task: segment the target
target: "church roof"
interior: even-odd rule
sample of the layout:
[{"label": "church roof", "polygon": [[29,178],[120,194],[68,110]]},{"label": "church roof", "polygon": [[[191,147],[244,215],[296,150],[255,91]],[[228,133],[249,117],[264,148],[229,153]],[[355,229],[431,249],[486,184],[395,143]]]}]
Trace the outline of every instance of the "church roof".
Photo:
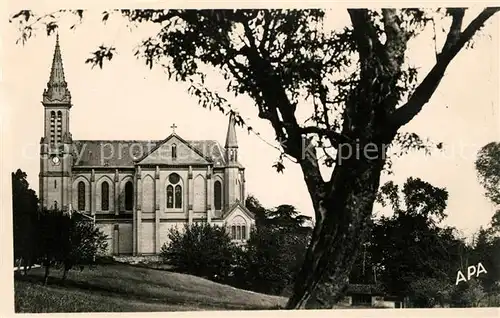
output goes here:
[{"label": "church roof", "polygon": [[[74,166],[101,166],[124,167],[132,167],[136,161],[148,153],[164,140],[73,140],[73,148]],[[214,167],[224,167],[226,163],[221,146],[216,140],[185,140],[188,144],[213,162]]]}]

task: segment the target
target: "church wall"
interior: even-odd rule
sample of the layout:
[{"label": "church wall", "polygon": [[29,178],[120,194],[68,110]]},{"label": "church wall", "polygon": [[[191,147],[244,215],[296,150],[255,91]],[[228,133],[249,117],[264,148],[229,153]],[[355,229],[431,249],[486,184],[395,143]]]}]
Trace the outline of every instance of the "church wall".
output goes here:
[{"label": "church wall", "polygon": [[[160,184],[159,194],[159,198],[160,218],[187,218],[188,212],[189,193],[188,192],[188,167],[180,167],[176,169],[174,168],[169,168],[169,170],[160,170],[159,180]],[[174,172],[177,173],[181,179],[179,183],[182,187],[182,209],[178,210],[167,210],[166,199],[166,191],[168,183],[168,179],[169,175]]]},{"label": "church wall", "polygon": [[201,212],[206,215],[206,207],[207,209],[206,200],[206,194],[207,190],[206,183],[206,170],[199,171],[193,171],[193,183],[194,189],[193,206],[193,210],[195,213],[195,218],[197,213]]},{"label": "church wall", "polygon": [[132,254],[133,250],[132,223],[121,223],[123,224],[119,224],[119,253],[122,254]]},{"label": "church wall", "polygon": [[226,219],[225,221],[225,225],[230,232],[230,227],[234,225],[239,226],[245,226],[245,236],[246,238],[250,237],[251,229],[254,226],[255,222],[245,213],[238,208],[230,214]]},{"label": "church wall", "polygon": [[154,196],[155,192],[154,179],[154,174],[153,176],[146,172],[144,174],[143,172],[142,191],[142,203],[141,205],[142,213],[153,213],[154,211]]},{"label": "church wall", "polygon": [[193,212],[193,219],[206,219],[207,217],[207,213],[206,211],[204,212]]},{"label": "church wall", "polygon": [[[114,180],[114,173],[99,173],[95,172],[96,192],[94,197],[96,209],[96,213],[100,213],[105,214],[110,213],[114,213],[114,192],[115,188],[113,178]],[[108,198],[108,209],[104,211],[102,208],[102,183],[107,182],[109,187]]]},{"label": "church wall", "polygon": [[141,224],[141,236],[140,240],[141,248],[141,254],[154,254],[155,252],[155,226],[154,222],[146,221],[143,220]]},{"label": "church wall", "polygon": [[214,180],[216,176],[217,177],[221,179],[220,180],[224,181],[224,171],[222,170],[215,170],[215,168],[213,174],[213,178]]},{"label": "church wall", "polygon": [[[225,202],[225,194],[224,196],[226,185],[224,181],[224,174],[221,170],[221,172],[215,173],[211,180],[212,184],[212,189],[215,189],[215,182],[218,181],[221,183],[221,208],[223,209],[225,205],[224,200]],[[215,210],[215,197],[214,199],[215,190],[212,190],[211,196],[212,194],[211,200],[213,204],[212,206],[213,212],[213,216],[217,218],[221,216],[221,211],[223,210]]]},{"label": "church wall", "polygon": [[[118,183],[118,197],[119,211],[123,213],[125,210],[125,184],[129,181],[133,181],[133,173],[125,171],[120,171],[118,174],[118,182],[115,182],[115,174],[110,172],[104,173],[95,173],[95,193],[91,194],[91,172],[79,171],[73,175],[73,179],[71,187],[72,194],[71,199],[72,205],[74,209],[78,209],[78,182],[83,181],[85,185],[85,192],[86,196],[85,203],[85,211],[90,213],[91,207],[91,199],[95,200],[95,204],[97,213],[115,213],[115,199],[116,201],[115,192],[116,186]],[[101,206],[101,185],[104,180],[108,182],[109,186],[109,207],[108,211],[102,211]],[[132,209],[126,212],[132,213]]]},{"label": "church wall", "polygon": [[85,186],[85,212],[90,212],[91,198],[91,194],[90,173],[86,173],[82,174],[78,174],[73,176],[72,195],[72,208],[74,209],[78,209],[78,185],[80,181],[84,182]]},{"label": "church wall", "polygon": [[46,185],[47,185],[44,190],[46,191],[46,207],[50,209],[55,207],[54,206],[54,202],[57,201],[57,206],[60,210],[62,207],[62,193],[63,189],[62,184],[62,178],[60,177],[44,177],[46,181]]},{"label": "church wall", "polygon": [[[119,209],[120,213],[125,212],[132,212],[132,210],[128,211],[125,210],[125,186],[129,180],[130,181],[131,181],[135,188],[134,181],[134,173],[132,172],[128,172],[122,171],[124,172],[119,172],[118,181],[119,179],[119,193],[118,197],[119,205]],[[133,199],[134,203],[135,203],[135,198]]]},{"label": "church wall", "polygon": [[225,174],[224,193],[224,206],[227,208],[236,202],[240,198],[238,188],[239,190],[238,180],[239,172],[237,168],[225,168]]},{"label": "church wall", "polygon": [[[203,164],[207,162],[205,158],[196,153],[189,147],[176,137],[174,137],[168,140],[142,160],[140,163],[149,165],[162,164],[174,165],[187,163],[194,164]],[[176,159],[172,158],[172,147],[175,143],[176,147]]]}]

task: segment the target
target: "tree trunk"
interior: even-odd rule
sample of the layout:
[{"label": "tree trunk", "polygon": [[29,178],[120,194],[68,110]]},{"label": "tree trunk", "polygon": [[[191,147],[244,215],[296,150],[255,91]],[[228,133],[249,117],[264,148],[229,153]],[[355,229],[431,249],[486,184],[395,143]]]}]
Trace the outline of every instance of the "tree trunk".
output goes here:
[{"label": "tree trunk", "polygon": [[317,220],[305,260],[294,286],[294,291],[287,304],[287,309],[320,308],[331,308],[340,300],[347,285],[348,276],[365,237],[368,228],[384,162],[383,156],[371,161],[351,155],[351,157],[335,167],[328,195],[324,202],[316,202],[315,206],[322,210],[323,219]]},{"label": "tree trunk", "polygon": [[69,263],[65,263],[64,266],[62,281],[64,281],[62,282],[66,281],[66,277],[68,277],[68,272],[71,268],[71,265]]},{"label": "tree trunk", "polygon": [[66,280],[68,271],[69,271],[69,267],[65,265],[64,267],[62,279],[63,283]]},{"label": "tree trunk", "polygon": [[50,263],[46,263],[45,266],[44,284],[45,285],[47,285],[50,271]]}]

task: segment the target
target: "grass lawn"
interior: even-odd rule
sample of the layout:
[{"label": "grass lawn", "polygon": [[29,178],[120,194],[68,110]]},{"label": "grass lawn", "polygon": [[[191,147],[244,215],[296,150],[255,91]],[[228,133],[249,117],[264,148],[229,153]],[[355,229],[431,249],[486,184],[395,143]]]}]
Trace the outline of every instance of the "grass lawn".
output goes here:
[{"label": "grass lawn", "polygon": [[27,313],[54,312],[123,312],[176,311],[215,310],[253,310],[277,309],[286,304],[286,298],[266,295],[238,289],[193,276],[158,270],[143,268],[122,264],[99,265],[94,270],[70,271],[65,282],[60,281],[62,273],[56,270],[51,271],[49,282],[47,286],[42,286],[43,274],[43,268],[32,269],[27,277],[15,277],[15,311]]}]

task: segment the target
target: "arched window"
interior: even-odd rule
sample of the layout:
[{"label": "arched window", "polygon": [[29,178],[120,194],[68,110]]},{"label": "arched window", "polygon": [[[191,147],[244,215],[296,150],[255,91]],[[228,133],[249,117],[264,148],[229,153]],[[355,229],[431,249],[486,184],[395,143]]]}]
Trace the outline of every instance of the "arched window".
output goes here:
[{"label": "arched window", "polygon": [[215,210],[221,210],[222,206],[222,186],[220,181],[216,181],[214,185],[214,202]]},{"label": "arched window", "polygon": [[232,239],[236,239],[236,226],[232,226],[231,229],[231,237]]},{"label": "arched window", "polygon": [[173,187],[172,185],[168,185],[167,188],[167,208],[169,208],[169,209],[173,208]]},{"label": "arched window", "polygon": [[133,210],[134,193],[133,188],[133,183],[130,181],[128,181],[125,186],[125,210]]},{"label": "arched window", "polygon": [[237,226],[236,229],[236,238],[237,240],[241,240],[241,226]]},{"label": "arched window", "polygon": [[172,158],[175,159],[177,158],[177,149],[176,144],[173,144],[172,147]]},{"label": "arched window", "polygon": [[180,177],[177,173],[173,173],[169,175],[168,179],[167,194],[166,198],[167,200],[166,205],[167,209],[181,209],[182,207],[182,186],[180,183]]},{"label": "arched window", "polygon": [[59,111],[57,113],[56,131],[56,139],[59,144],[62,140],[62,113],[63,112]]},{"label": "arched window", "polygon": [[247,239],[246,226],[244,225],[235,225],[231,226],[231,231],[230,235],[231,239],[236,240],[245,240]]},{"label": "arched window", "polygon": [[50,142],[53,143],[55,142],[55,112],[53,111],[51,111],[50,122]]},{"label": "arched window", "polygon": [[180,185],[176,185],[178,186],[175,186],[175,207],[176,209],[180,209],[182,206],[182,190]]},{"label": "arched window", "polygon": [[78,184],[78,206],[78,210],[81,211],[85,211],[85,185],[83,181],[80,181]]},{"label": "arched window", "polygon": [[241,216],[237,216],[231,223],[231,229],[230,233],[229,233],[232,240],[236,240],[241,241],[246,240],[248,239],[247,230],[247,222]]},{"label": "arched window", "polygon": [[109,209],[109,186],[108,182],[104,181],[101,186],[101,210],[104,211],[108,211]]}]

